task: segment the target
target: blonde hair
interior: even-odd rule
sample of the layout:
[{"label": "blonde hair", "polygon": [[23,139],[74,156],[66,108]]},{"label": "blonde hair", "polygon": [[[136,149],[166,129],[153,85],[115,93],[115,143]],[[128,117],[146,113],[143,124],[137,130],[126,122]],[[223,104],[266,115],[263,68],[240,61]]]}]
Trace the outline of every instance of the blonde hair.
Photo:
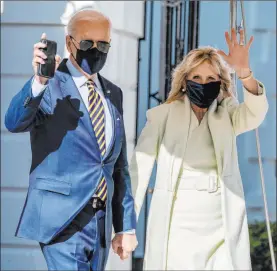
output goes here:
[{"label": "blonde hair", "polygon": [[231,86],[231,79],[230,72],[228,67],[225,63],[222,58],[217,52],[215,48],[208,46],[205,47],[201,47],[190,51],[183,59],[181,63],[177,65],[172,74],[172,79],[171,90],[167,99],[165,103],[169,103],[174,101],[183,99],[185,92],[181,90],[186,89],[186,81],[188,76],[192,70],[201,64],[206,61],[214,67],[218,72],[221,82],[221,92],[218,98],[223,98],[228,97],[233,95],[229,90]]}]

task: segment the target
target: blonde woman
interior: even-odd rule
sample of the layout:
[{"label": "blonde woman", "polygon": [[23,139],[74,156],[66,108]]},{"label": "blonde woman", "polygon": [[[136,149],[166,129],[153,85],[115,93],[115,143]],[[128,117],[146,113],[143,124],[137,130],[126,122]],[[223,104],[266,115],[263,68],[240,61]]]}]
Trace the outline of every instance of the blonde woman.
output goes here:
[{"label": "blonde woman", "polygon": [[[166,103],[147,111],[147,122],[139,138],[130,166],[130,170],[137,216],[140,212],[155,160],[157,164],[156,180],[148,220],[146,247],[144,262],[144,270],[251,270],[249,242],[245,203],[242,182],[238,165],[236,136],[258,127],[263,121],[268,109],[268,105],[263,84],[255,79],[249,66],[249,50],[253,36],[245,46],[242,41],[244,33],[240,32],[239,43],[233,28],[231,38],[226,31],[225,36],[229,50],[229,54],[208,47],[192,50],[176,68],[173,73],[172,88]],[[230,75],[225,63],[232,67],[243,84],[244,102],[239,104],[230,92],[231,82]]]}]

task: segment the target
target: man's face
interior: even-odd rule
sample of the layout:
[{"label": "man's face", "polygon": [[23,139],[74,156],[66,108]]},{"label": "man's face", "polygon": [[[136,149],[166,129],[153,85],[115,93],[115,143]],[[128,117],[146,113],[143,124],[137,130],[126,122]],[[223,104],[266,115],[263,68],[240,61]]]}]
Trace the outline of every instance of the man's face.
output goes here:
[{"label": "man's face", "polygon": [[[110,25],[108,21],[103,19],[101,20],[93,19],[90,17],[86,17],[90,15],[87,15],[77,19],[74,23],[74,30],[72,34],[70,35],[74,38],[72,40],[69,35],[66,38],[68,51],[73,54],[74,58],[76,58],[76,54],[78,48],[79,50],[80,48],[79,44],[81,40],[85,40],[100,41],[110,42]],[[95,48],[96,44],[94,44]]]}]

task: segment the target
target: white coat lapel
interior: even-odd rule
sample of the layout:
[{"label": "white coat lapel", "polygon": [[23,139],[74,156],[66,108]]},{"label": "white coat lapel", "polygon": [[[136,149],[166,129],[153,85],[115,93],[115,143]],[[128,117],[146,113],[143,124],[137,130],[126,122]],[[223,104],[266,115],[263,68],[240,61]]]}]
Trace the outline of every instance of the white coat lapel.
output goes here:
[{"label": "white coat lapel", "polygon": [[228,157],[230,157],[232,145],[232,134],[231,123],[228,112],[223,106],[218,106],[218,102],[219,101],[215,100],[210,107],[208,111],[208,123],[212,138],[214,146],[217,163],[219,176],[223,176],[228,174],[230,172],[226,172],[227,168],[228,161]]},{"label": "white coat lapel", "polygon": [[[174,148],[172,151],[172,156],[174,157],[171,169],[171,185],[172,191],[174,191],[178,177],[182,164],[187,142],[189,130],[190,122],[191,115],[190,104],[189,100],[186,95],[184,101],[178,101],[174,102],[170,111],[168,123],[172,125],[172,138],[175,142]],[[169,128],[171,127],[167,127],[167,129]]]}]

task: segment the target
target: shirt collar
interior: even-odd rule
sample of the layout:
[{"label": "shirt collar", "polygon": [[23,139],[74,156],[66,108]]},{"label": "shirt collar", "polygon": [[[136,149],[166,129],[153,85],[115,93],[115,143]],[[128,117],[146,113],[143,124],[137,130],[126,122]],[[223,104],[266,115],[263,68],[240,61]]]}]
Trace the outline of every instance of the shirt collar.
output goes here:
[{"label": "shirt collar", "polygon": [[[69,58],[66,63],[68,69],[74,81],[78,88],[82,87],[88,80],[89,79],[85,76],[75,67],[70,59],[71,58]],[[96,87],[99,87],[100,82],[99,82],[97,74],[93,74],[90,79],[92,79],[96,85]]]}]

